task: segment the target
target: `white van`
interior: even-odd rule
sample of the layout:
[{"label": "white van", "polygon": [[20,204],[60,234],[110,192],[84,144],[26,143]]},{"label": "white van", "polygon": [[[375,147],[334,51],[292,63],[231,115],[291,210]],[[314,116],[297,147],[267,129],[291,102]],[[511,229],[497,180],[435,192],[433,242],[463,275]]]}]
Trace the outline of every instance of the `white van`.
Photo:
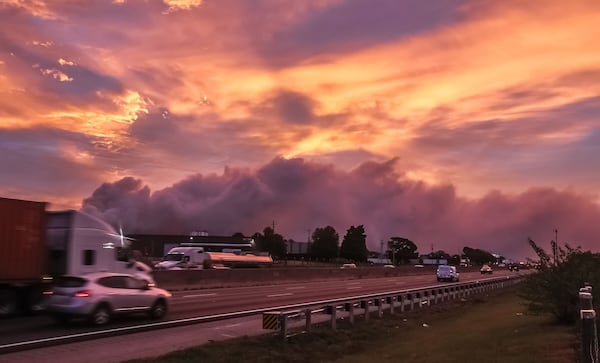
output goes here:
[{"label": "white van", "polygon": [[436,272],[438,282],[444,281],[457,282],[459,281],[459,274],[457,271],[455,266],[443,265],[439,265]]}]

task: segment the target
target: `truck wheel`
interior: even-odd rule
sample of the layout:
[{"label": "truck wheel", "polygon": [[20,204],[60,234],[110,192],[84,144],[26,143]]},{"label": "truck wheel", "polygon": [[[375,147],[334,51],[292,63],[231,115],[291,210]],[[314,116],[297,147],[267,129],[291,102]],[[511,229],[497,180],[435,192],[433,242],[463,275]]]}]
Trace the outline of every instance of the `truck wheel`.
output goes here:
[{"label": "truck wheel", "polygon": [[159,319],[163,318],[166,314],[167,312],[167,308],[166,304],[163,300],[159,300],[155,302],[150,311],[150,317],[154,319]]},{"label": "truck wheel", "polygon": [[97,307],[91,315],[90,318],[91,323],[98,326],[105,325],[111,320],[111,312],[108,306],[104,304],[102,304]]},{"label": "truck wheel", "polygon": [[17,314],[17,306],[18,308],[17,299],[17,295],[14,291],[8,290],[0,290],[0,317],[5,317]]}]

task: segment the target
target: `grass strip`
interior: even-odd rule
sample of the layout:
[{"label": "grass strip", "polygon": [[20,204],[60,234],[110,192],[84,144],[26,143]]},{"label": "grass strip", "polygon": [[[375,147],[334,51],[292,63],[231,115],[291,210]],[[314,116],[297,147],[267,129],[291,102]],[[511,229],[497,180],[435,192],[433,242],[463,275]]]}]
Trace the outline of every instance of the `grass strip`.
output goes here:
[{"label": "grass strip", "polygon": [[372,318],[368,323],[358,322],[353,328],[345,321],[339,321],[337,332],[324,327],[317,328],[309,334],[299,334],[291,337],[285,342],[273,335],[240,338],[219,342],[213,342],[197,347],[171,353],[158,358],[130,361],[138,363],[197,362],[209,363],[242,362],[329,362],[360,363],[365,362],[442,363],[489,362],[516,363],[576,363],[576,337],[574,327],[555,325],[549,316],[528,315],[514,288],[489,294],[427,307],[421,310],[393,315],[386,314],[383,319]]}]

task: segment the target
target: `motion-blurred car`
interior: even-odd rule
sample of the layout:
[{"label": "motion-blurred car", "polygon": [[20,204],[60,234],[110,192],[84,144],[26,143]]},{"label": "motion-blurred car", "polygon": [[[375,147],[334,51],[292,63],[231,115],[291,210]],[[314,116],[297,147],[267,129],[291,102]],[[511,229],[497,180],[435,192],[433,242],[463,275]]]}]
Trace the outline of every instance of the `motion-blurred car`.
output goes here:
[{"label": "motion-blurred car", "polygon": [[493,270],[489,265],[483,265],[481,269],[480,270],[481,274],[492,274]]},{"label": "motion-blurred car", "polygon": [[344,264],[339,268],[344,269],[352,269],[357,268],[356,264],[352,263],[348,263]]},{"label": "motion-blurred car", "polygon": [[439,282],[443,281],[458,282],[459,280],[459,274],[457,271],[455,266],[443,265],[439,265],[436,271],[437,279]]},{"label": "motion-blurred car", "polygon": [[510,264],[509,266],[509,270],[514,272],[518,272],[519,270],[519,265],[517,264]]},{"label": "motion-blurred car", "polygon": [[94,325],[104,325],[110,322],[113,316],[123,314],[144,313],[155,319],[161,319],[166,315],[171,294],[166,290],[154,287],[146,281],[133,275],[104,272],[99,272],[78,276],[63,276],[59,278],[48,300],[46,309],[58,322],[65,322],[74,317],[85,317]]}]

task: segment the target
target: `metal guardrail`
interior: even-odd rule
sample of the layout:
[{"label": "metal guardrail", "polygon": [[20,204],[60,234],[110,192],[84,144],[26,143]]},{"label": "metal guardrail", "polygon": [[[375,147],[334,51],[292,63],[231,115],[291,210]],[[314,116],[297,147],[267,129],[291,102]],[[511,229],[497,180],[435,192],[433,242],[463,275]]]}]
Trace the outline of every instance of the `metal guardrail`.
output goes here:
[{"label": "metal guardrail", "polygon": [[290,336],[292,320],[304,319],[303,331],[310,332],[316,314],[325,314],[329,316],[329,325],[334,331],[337,327],[337,321],[343,314],[347,317],[350,324],[354,325],[357,316],[362,315],[364,320],[368,321],[371,313],[375,312],[380,319],[387,309],[392,316],[397,310],[401,312],[419,309],[435,304],[479,294],[514,285],[521,280],[523,276],[507,276],[498,278],[491,278],[470,282],[456,283],[445,285],[439,285],[382,293],[325,301],[319,304],[309,303],[296,309],[267,311],[263,313],[263,329],[279,330],[279,335],[284,340]]}]

